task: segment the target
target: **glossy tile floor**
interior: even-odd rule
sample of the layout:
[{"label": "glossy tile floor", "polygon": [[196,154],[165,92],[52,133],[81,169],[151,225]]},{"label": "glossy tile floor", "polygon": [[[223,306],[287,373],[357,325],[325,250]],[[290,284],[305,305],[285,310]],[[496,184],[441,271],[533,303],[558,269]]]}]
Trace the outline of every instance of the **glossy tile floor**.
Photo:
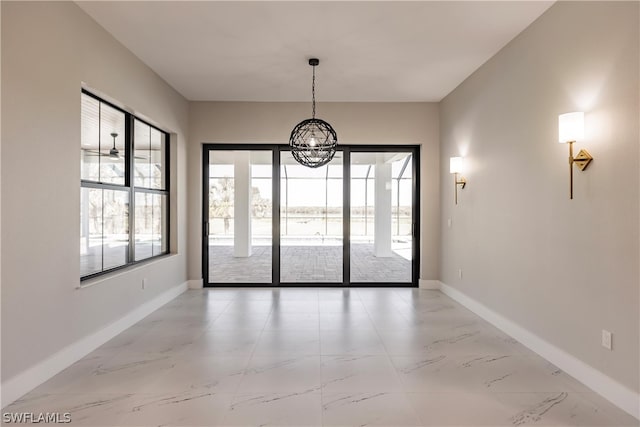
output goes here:
[{"label": "glossy tile floor", "polygon": [[73,425],[144,426],[323,426],[492,426],[515,425],[557,426],[591,425],[606,426],[637,426],[639,422],[437,291],[410,289],[226,289],[188,291],[7,408],[2,412],[70,412]]}]

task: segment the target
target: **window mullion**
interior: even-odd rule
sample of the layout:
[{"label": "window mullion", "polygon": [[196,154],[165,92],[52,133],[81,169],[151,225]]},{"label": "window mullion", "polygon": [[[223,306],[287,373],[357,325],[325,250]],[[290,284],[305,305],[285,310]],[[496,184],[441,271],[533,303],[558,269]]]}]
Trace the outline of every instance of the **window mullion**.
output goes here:
[{"label": "window mullion", "polygon": [[101,271],[104,271],[104,227],[105,223],[104,210],[105,202],[104,197],[104,190],[101,190],[101,245]]},{"label": "window mullion", "polygon": [[134,136],[133,116],[127,113],[125,123],[126,144],[127,150],[126,157],[125,177],[129,190],[129,204],[128,217],[129,233],[128,262],[130,263],[135,261],[135,192],[133,175],[134,167]]},{"label": "window mullion", "polygon": [[102,161],[101,159],[102,147],[101,134],[102,136],[101,127],[102,118],[101,116],[102,102],[98,102],[98,181],[102,181]]},{"label": "window mullion", "polygon": [[99,189],[105,189],[119,191],[128,191],[129,187],[117,184],[105,183],[93,181],[85,180],[81,180],[81,187]]}]

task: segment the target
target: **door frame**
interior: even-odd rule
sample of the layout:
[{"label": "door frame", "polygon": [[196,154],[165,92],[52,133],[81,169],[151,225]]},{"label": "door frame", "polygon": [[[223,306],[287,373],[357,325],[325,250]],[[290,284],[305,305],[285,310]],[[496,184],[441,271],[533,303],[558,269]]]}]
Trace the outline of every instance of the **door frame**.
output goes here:
[{"label": "door frame", "polygon": [[[280,210],[280,161],[282,152],[291,151],[287,144],[245,144],[207,143],[202,145],[202,215],[201,219],[202,261],[203,287],[418,287],[420,258],[420,145],[339,145],[337,150],[343,152],[343,282],[280,282],[280,229],[281,225]],[[209,152],[217,150],[232,151],[271,151],[272,155],[272,283],[209,283],[208,233],[209,229]],[[412,239],[411,282],[351,282],[350,271],[350,255],[351,179],[351,153],[361,153],[364,152],[378,153],[389,152],[410,152],[412,156]]]}]

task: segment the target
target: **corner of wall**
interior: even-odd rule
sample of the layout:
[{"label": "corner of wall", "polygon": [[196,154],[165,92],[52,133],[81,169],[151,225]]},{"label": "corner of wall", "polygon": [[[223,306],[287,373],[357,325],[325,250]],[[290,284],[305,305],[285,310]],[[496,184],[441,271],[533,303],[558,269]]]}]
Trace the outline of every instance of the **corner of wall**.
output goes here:
[{"label": "corner of wall", "polygon": [[433,290],[440,290],[440,287],[441,283],[439,280],[419,279],[419,287],[420,289]]},{"label": "corner of wall", "polygon": [[203,289],[203,279],[196,279],[194,280],[190,280],[186,283],[188,283],[188,288],[191,289]]}]

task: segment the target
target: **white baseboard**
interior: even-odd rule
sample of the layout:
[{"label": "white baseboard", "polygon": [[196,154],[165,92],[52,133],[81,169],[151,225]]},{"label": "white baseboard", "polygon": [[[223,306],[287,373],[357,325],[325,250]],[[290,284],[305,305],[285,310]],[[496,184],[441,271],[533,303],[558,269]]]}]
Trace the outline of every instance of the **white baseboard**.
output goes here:
[{"label": "white baseboard", "polygon": [[179,285],[173,287],[136,308],[126,315],[116,321],[92,334],[77,341],[60,350],[43,361],[2,383],[1,404],[3,408],[85,356],[95,349],[142,319],[165,304],[172,300],[187,290],[187,281]]},{"label": "white baseboard", "polygon": [[195,280],[190,280],[186,283],[188,283],[188,288],[191,289],[202,289],[203,287],[203,279],[197,279]]},{"label": "white baseboard", "polygon": [[558,367],[634,417],[640,420],[640,394],[634,391],[561,349],[539,337],[528,330],[492,310],[484,305],[452,287],[440,282],[440,288],[442,292],[501,330]]},{"label": "white baseboard", "polygon": [[422,289],[439,290],[441,282],[438,280],[433,280],[419,279],[419,288]]}]

